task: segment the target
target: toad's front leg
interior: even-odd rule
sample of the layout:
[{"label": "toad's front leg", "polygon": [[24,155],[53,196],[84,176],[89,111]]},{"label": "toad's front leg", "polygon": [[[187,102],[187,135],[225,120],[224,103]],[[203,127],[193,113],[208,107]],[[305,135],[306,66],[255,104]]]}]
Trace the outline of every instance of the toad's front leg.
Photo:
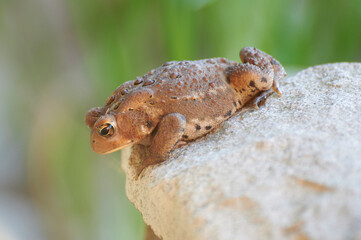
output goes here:
[{"label": "toad's front leg", "polygon": [[282,95],[278,87],[278,82],[286,76],[285,70],[279,62],[271,56],[255,48],[247,47],[241,50],[240,57],[243,63],[231,68],[229,75],[230,85],[240,92],[240,100],[245,103],[252,99],[254,107],[258,108],[258,103],[274,92],[278,93],[278,95]]},{"label": "toad's front leg", "polygon": [[186,124],[186,118],[182,114],[176,113],[171,113],[164,116],[156,128],[154,136],[152,139],[151,144],[149,148],[149,155],[143,162],[137,171],[137,179],[142,171],[148,166],[165,161],[169,155],[176,145],[181,138],[184,132]]}]

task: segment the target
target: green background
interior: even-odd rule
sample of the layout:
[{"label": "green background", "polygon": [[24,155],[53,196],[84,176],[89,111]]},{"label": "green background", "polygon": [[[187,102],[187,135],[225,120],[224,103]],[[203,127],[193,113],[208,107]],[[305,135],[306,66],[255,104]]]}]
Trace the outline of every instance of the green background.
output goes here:
[{"label": "green background", "polygon": [[[126,198],[124,173],[119,169],[119,153],[103,156],[92,153],[89,144],[89,131],[84,123],[85,114],[91,107],[103,105],[107,97],[123,82],[141,75],[169,60],[189,60],[214,57],[224,57],[238,61],[240,48],[247,46],[254,46],[275,56],[286,68],[290,75],[301,69],[314,65],[342,61],[361,61],[361,0],[247,0],[154,0],[34,0],[30,1],[2,0],[0,4],[0,144],[0,237],[6,233],[17,239],[31,239],[32,233],[40,239],[142,239],[144,227],[141,216]],[[19,201],[25,209],[16,207]]]}]

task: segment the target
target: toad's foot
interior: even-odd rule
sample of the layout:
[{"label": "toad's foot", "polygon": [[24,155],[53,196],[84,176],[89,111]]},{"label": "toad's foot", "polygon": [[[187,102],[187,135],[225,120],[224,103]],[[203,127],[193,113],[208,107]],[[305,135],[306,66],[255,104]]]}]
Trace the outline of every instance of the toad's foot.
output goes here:
[{"label": "toad's foot", "polygon": [[252,101],[252,105],[251,106],[257,110],[258,110],[259,106],[258,104],[263,101],[269,96],[273,93],[273,89],[269,89],[269,90],[262,92],[259,96],[255,97]]},{"label": "toad's foot", "polygon": [[278,86],[278,82],[286,76],[285,70],[279,62],[271,56],[255,48],[248,47],[241,49],[240,56],[243,63],[231,68],[229,75],[230,85],[236,89],[240,93],[239,95],[241,102],[246,102],[253,98],[254,98],[254,106],[257,108],[259,102],[265,99],[275,91],[281,97],[281,92]]}]

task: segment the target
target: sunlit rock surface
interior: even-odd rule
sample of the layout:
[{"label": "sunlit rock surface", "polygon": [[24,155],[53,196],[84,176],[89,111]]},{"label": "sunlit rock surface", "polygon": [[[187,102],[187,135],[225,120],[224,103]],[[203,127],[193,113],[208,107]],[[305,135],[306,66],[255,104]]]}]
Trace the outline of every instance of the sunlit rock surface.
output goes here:
[{"label": "sunlit rock surface", "polygon": [[[134,181],[134,168],[129,165],[129,160],[123,160],[122,164],[127,176],[127,194],[129,199],[142,214],[146,223],[151,226],[156,234],[166,240],[185,240],[287,239],[361,239],[361,63],[336,63],[309,68],[285,80],[281,83],[283,97],[271,96],[259,110],[250,110],[236,115],[221,126],[218,131],[175,151],[172,157],[163,164],[147,168],[139,180]],[[139,161],[141,150],[134,151],[130,161]]]}]

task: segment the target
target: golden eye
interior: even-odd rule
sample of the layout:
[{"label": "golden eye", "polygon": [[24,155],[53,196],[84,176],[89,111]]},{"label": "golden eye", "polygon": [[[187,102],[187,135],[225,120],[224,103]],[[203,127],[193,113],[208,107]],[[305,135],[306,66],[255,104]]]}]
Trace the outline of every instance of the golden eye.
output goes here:
[{"label": "golden eye", "polygon": [[97,129],[100,136],[107,137],[112,136],[114,133],[114,129],[112,125],[108,123],[104,124],[98,127],[98,129]]}]

